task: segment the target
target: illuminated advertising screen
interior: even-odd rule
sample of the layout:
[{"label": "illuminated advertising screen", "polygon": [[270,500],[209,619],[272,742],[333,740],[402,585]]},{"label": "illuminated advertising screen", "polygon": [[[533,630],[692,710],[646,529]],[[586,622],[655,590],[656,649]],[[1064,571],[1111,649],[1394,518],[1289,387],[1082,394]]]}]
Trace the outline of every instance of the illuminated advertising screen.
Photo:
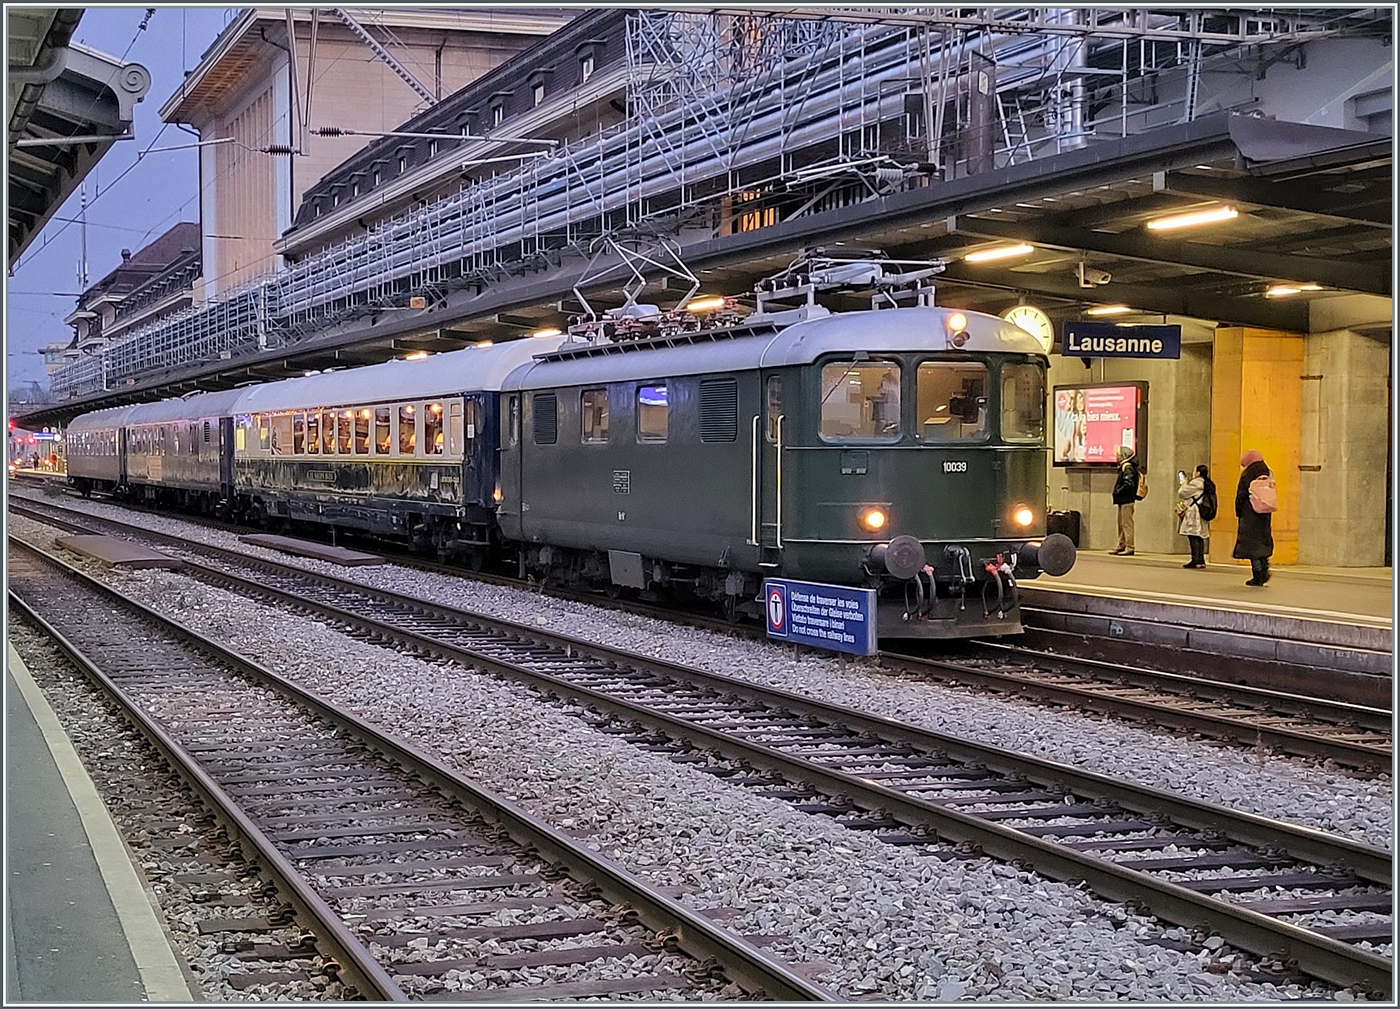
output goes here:
[{"label": "illuminated advertising screen", "polygon": [[1052,448],[1054,465],[1076,466],[1117,465],[1117,448],[1124,445],[1137,453],[1140,461],[1145,461],[1147,382],[1071,386],[1056,386],[1053,391],[1054,438]]}]

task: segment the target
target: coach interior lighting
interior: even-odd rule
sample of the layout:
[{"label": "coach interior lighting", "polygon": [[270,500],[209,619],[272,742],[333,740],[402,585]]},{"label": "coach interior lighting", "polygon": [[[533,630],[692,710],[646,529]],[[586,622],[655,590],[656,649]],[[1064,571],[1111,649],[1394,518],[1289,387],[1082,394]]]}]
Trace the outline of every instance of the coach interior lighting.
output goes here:
[{"label": "coach interior lighting", "polygon": [[1018,505],[1013,513],[1013,518],[1016,523],[1023,528],[1028,527],[1033,523],[1035,518],[1033,510],[1029,506],[1023,505]]},{"label": "coach interior lighting", "polygon": [[415,412],[415,406],[411,405],[405,405],[402,409],[403,412],[408,415],[413,415]]},{"label": "coach interior lighting", "polygon": [[494,341],[488,339],[486,340],[479,341],[474,344],[475,347],[482,348],[493,346]]},{"label": "coach interior lighting", "polygon": [[878,532],[885,528],[887,521],[887,514],[881,508],[868,508],[859,515],[859,523],[867,532]]},{"label": "coach interior lighting", "polygon": [[1291,296],[1306,291],[1317,291],[1322,289],[1320,284],[1304,284],[1275,285],[1266,290],[1265,296],[1272,298]]},{"label": "coach interior lighting", "polygon": [[1092,316],[1107,316],[1127,313],[1134,310],[1128,306],[1121,304],[1114,305],[1105,305],[1087,309],[1085,314]]},{"label": "coach interior lighting", "polygon": [[1231,206],[1223,206],[1212,209],[1170,216],[1148,221],[1146,227],[1152,231],[1169,230],[1220,222],[1236,218],[1239,212]]},{"label": "coach interior lighting", "polygon": [[556,327],[547,327],[535,331],[530,334],[532,338],[548,338],[562,335],[562,330]]},{"label": "coach interior lighting", "polygon": [[428,410],[435,414],[440,414],[442,411],[442,407],[441,403],[435,403],[437,402],[429,404]]},{"label": "coach interior lighting", "polygon": [[978,263],[1016,257],[1029,254],[1034,251],[1034,246],[1023,243],[1011,246],[1005,246],[977,251],[964,256],[964,261],[971,263]]},{"label": "coach interior lighting", "polygon": [[429,355],[427,351],[423,350],[418,350],[407,355],[402,359],[408,361],[413,361],[426,359]]},{"label": "coach interior lighting", "polygon": [[372,416],[372,411],[367,408],[360,411],[360,417],[363,419],[370,419]]},{"label": "coach interior lighting", "polygon": [[685,310],[691,312],[707,312],[717,310],[724,307],[726,300],[724,296],[703,296],[691,300],[684,305]]}]

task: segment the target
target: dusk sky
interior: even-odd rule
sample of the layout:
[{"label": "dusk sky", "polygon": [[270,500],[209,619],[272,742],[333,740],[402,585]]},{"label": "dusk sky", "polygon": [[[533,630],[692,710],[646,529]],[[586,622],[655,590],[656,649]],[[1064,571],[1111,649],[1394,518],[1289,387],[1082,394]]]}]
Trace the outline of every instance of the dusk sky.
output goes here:
[{"label": "dusk sky", "polygon": [[[153,149],[191,143],[198,139],[178,126],[162,124],[158,111],[237,11],[223,7],[156,8],[145,31],[138,30],[146,9],[87,7],[73,37],[79,43],[145,66],[153,77],[150,89],[136,109],[135,140],[116,143],[86,178],[88,198],[87,252],[89,284],[98,281],[120,263],[123,247],[135,251],[181,221],[199,221],[197,148],[162,153]],[[62,321],[75,308],[83,228],[76,222],[81,208],[80,191],[75,191],[17,262],[7,281],[6,316],[6,389],[22,388],[32,381],[48,386],[39,349],[50,342],[71,340],[74,330]],[[149,148],[153,152],[138,160],[138,154]]]}]

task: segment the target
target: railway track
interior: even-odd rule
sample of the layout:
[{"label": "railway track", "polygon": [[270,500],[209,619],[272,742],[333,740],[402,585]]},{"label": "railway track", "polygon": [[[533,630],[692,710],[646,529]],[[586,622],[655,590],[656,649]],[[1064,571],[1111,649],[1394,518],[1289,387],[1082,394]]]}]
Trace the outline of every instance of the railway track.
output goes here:
[{"label": "railway track", "polygon": [[[1393,760],[1390,710],[1194,676],[1138,665],[1129,665],[999,643],[979,642],[970,657],[932,658],[911,654],[917,642],[881,651],[881,663],[894,672],[1005,693],[1197,734],[1230,743],[1334,762],[1364,773],[1389,772]],[[91,529],[93,523],[167,546],[186,541],[43,501],[10,502],[16,513],[79,530]],[[550,589],[562,597],[672,621],[680,620],[704,629],[761,638],[762,632],[691,613],[679,617],[675,610],[644,604],[603,599],[595,593]],[[395,562],[438,574],[463,577],[463,570],[415,558],[395,558]],[[517,588],[525,587],[518,580],[476,572],[470,577]],[[227,523],[207,522],[208,527],[228,531]]]},{"label": "railway track", "polygon": [[186,547],[211,563],[186,562],[186,573],[245,595],[319,616],[364,637],[460,662],[533,685],[548,694],[598,711],[599,725],[643,745],[685,751],[699,769],[897,844],[932,845],[939,839],[1032,867],[1053,879],[1081,880],[1109,900],[1133,902],[1166,920],[1217,934],[1230,944],[1337,984],[1389,993],[1392,961],[1366,946],[1391,939],[1391,855],[1386,851],[1311,830],[1124,783],[1073,768],[821,703],[809,698],[642,657],[214,548]]},{"label": "railway track", "polygon": [[676,993],[687,999],[830,1000],[831,994],[572,839],[458,776],[451,769],[216,643],[143,608],[42,551],[10,541],[10,601],[44,630],[88,677],[110,694],[253,856],[270,870],[287,902],[313,930],[364,997],[377,1000],[440,999],[471,1001],[553,1000]]},{"label": "railway track", "polygon": [[1371,772],[1389,773],[1393,760],[1392,714],[1390,710],[1086,658],[997,643],[978,642],[972,655],[952,661],[909,655],[903,650],[882,652],[882,665],[904,674],[997,691],[1200,734],[1249,746],[1263,746],[1278,752],[1328,759],[1342,765]]}]

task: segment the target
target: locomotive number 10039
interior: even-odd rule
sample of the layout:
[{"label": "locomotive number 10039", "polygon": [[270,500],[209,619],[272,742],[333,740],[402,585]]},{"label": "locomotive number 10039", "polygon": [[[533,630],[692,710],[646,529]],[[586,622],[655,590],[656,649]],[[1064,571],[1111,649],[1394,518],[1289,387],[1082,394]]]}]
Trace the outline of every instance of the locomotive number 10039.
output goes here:
[{"label": "locomotive number 10039", "polygon": [[968,465],[966,461],[944,461],[942,465],[944,473],[965,473],[968,469]]}]

